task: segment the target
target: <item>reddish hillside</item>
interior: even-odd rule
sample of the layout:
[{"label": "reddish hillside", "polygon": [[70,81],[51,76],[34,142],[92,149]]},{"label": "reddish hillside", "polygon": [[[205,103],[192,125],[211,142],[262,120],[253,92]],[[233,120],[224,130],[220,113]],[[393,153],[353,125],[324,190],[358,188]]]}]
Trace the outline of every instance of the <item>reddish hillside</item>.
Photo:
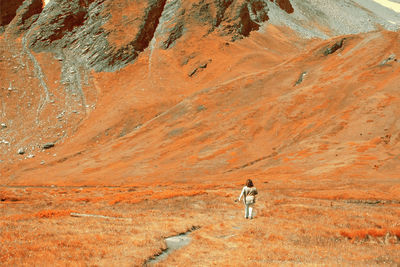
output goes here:
[{"label": "reddish hillside", "polygon": [[[399,105],[398,86],[399,82],[398,33],[381,31],[338,37],[329,40],[305,39],[287,27],[261,23],[269,19],[268,13],[280,6],[289,17],[294,8],[288,0],[267,4],[258,1],[188,2],[181,3],[157,1],[137,5],[126,1],[76,1],[66,2],[53,0],[42,12],[35,7],[37,1],[27,1],[1,37],[2,121],[2,152],[1,184],[127,184],[137,182],[206,180],[211,179],[228,180],[250,175],[267,179],[281,177],[290,178],[398,178],[400,127],[397,120]],[[20,20],[39,13],[37,20]],[[48,143],[56,145],[48,149],[43,147]]]}]

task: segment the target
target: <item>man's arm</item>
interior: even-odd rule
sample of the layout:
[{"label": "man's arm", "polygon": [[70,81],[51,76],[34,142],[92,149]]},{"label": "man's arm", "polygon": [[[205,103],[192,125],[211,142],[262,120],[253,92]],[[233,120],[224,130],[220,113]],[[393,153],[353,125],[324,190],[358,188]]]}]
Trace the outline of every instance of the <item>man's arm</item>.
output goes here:
[{"label": "man's arm", "polygon": [[244,193],[244,188],[243,188],[240,195],[238,199],[238,201],[240,201]]}]

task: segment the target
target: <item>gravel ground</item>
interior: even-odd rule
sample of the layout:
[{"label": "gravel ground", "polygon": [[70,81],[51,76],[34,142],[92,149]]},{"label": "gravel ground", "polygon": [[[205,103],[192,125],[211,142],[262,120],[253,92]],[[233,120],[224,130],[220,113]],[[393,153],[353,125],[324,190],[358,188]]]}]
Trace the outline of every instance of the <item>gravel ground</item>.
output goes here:
[{"label": "gravel ground", "polygon": [[353,34],[372,31],[376,30],[378,25],[392,31],[398,30],[400,26],[400,15],[394,11],[379,4],[372,0],[291,0],[295,12],[291,14],[286,13],[273,4],[269,3],[270,13],[269,11],[270,23],[277,25],[285,25],[296,31],[304,37],[309,38],[317,37],[320,38],[327,38],[338,35]]}]

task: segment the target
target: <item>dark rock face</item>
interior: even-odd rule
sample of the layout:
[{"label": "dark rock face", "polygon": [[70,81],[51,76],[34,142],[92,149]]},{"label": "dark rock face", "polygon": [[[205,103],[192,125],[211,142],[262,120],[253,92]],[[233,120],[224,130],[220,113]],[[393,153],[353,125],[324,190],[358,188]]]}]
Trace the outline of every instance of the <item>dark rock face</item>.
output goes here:
[{"label": "dark rock face", "polygon": [[268,2],[260,0],[237,0],[233,1],[229,0],[224,0],[220,1],[216,1],[216,16],[215,16],[212,30],[218,29],[225,35],[232,35],[232,40],[237,40],[249,36],[251,32],[259,29],[261,24],[269,19],[268,14],[269,11]]},{"label": "dark rock face", "polygon": [[393,54],[391,55],[380,63],[380,66],[389,65],[389,63],[393,62],[391,61],[397,62],[396,56],[397,55]]},{"label": "dark rock face", "polygon": [[46,9],[46,16],[41,16],[35,24],[35,28],[32,33],[28,36],[29,46],[36,52],[53,52],[74,58],[78,62],[87,68],[92,68],[98,71],[113,71],[121,68],[133,60],[146,48],[153,37],[155,31],[165,4],[165,0],[157,0],[149,1],[144,9],[139,10],[137,19],[141,22],[138,26],[138,30],[133,39],[129,42],[117,47],[110,43],[108,39],[110,32],[104,26],[111,16],[110,14],[104,11],[108,5],[113,5],[112,1],[99,0],[95,1],[89,1],[75,0],[71,1],[53,0]]},{"label": "dark rock face", "polygon": [[96,65],[104,59],[104,55],[107,51],[105,49],[109,48],[106,38],[106,33],[101,27],[108,18],[102,16],[101,12],[103,9],[103,1],[92,2],[75,0],[71,1],[53,0],[46,8],[45,15],[39,17],[31,31],[27,33],[28,45],[36,52],[41,52],[45,51],[72,57],[83,65],[99,70],[103,69]]},{"label": "dark rock face", "polygon": [[203,23],[209,28],[209,32],[217,30],[221,31],[225,35],[233,35],[234,40],[248,36],[252,30],[259,30],[259,24],[268,20],[268,13],[269,9],[265,1],[257,0],[219,0],[210,3],[203,1],[193,5],[189,12],[189,17],[193,17],[197,18],[199,22]]},{"label": "dark rock face", "polygon": [[271,2],[275,2],[280,8],[290,14],[291,13],[295,12],[294,11],[293,7],[290,1],[291,0],[270,0]]},{"label": "dark rock face", "polygon": [[217,10],[214,22],[214,27],[218,27],[222,22],[224,18],[226,10],[232,5],[233,1],[234,0],[219,0],[221,1],[216,1]]},{"label": "dark rock face", "polygon": [[16,16],[17,10],[22,4],[25,1],[23,0],[11,0],[13,1],[7,0],[1,0],[0,3],[0,8],[1,12],[0,17],[0,27],[3,26],[7,26],[13,19]]},{"label": "dark rock face", "polygon": [[175,41],[182,37],[184,29],[184,24],[182,20],[180,20],[172,29],[167,39],[163,42],[162,47],[164,49],[168,49],[171,45],[175,43]]},{"label": "dark rock face", "polygon": [[331,46],[325,49],[324,54],[326,56],[327,56],[334,53],[338,50],[343,47],[344,43],[344,42],[346,39],[347,38],[342,38],[342,39]]},{"label": "dark rock face", "polygon": [[31,25],[37,20],[41,12],[42,12],[43,4],[42,0],[26,0],[23,4],[18,10],[16,18],[16,26],[15,30],[19,33],[28,30]]},{"label": "dark rock face", "polygon": [[250,32],[259,29],[261,23],[269,19],[267,14],[269,10],[265,2],[256,0],[257,1],[250,1],[242,5],[239,12],[238,21],[237,25],[238,33],[245,37],[249,36]]},{"label": "dark rock face", "polygon": [[[122,68],[136,59],[140,53],[148,47],[156,32],[160,22],[169,23],[169,27],[164,27],[161,35],[162,41],[160,45],[162,49],[167,49],[174,45],[183,35],[187,28],[202,26],[210,33],[216,31],[223,35],[232,36],[232,41],[248,36],[253,30],[258,30],[261,24],[268,20],[268,2],[260,0],[203,0],[193,3],[188,3],[175,0],[167,4],[165,0],[150,0],[137,5],[130,1],[92,0],[73,0],[69,1],[57,0],[52,0],[42,12],[42,0],[26,0],[18,11],[12,32],[18,35],[25,32],[24,39],[30,48],[37,52],[52,52],[64,61],[73,61],[87,69],[93,69],[97,71],[114,71]],[[291,5],[288,0],[274,2],[289,13]],[[125,34],[119,33],[117,28],[113,26],[109,27],[114,23],[128,26],[130,30],[125,30]],[[121,10],[134,7],[127,17],[109,10]],[[114,43],[113,39],[120,39],[124,36],[122,41]]]},{"label": "dark rock face", "polygon": [[[179,39],[186,28],[186,25],[192,25],[196,24],[208,28],[208,33],[216,31],[223,35],[232,36],[232,41],[249,36],[251,32],[259,29],[261,24],[269,19],[268,15],[269,9],[268,4],[273,4],[268,2],[260,0],[219,0],[211,1],[201,0],[194,3],[190,6],[181,5],[179,9],[180,21],[176,23],[175,27],[170,30],[170,35],[164,43],[163,48],[166,49],[178,39]],[[272,2],[287,12],[294,12],[289,0]]]},{"label": "dark rock face", "polygon": [[55,146],[55,144],[51,142],[49,143],[47,143],[43,145],[43,149],[49,149]]},{"label": "dark rock face", "polygon": [[41,13],[43,8],[43,4],[42,0],[25,0],[19,7],[16,12],[16,14],[12,21],[11,20],[7,26],[6,31],[14,35],[19,35],[27,31],[39,17]]},{"label": "dark rock face", "polygon": [[198,70],[207,68],[208,64],[212,61],[211,60],[208,62],[204,63],[200,65],[196,68],[191,71],[191,73],[189,73],[189,77],[191,77],[197,73],[198,71]]},{"label": "dark rock face", "polygon": [[151,0],[148,7],[145,11],[144,19],[142,24],[140,27],[139,32],[135,39],[131,44],[136,50],[140,52],[147,48],[150,42],[153,37],[157,27],[163,10],[166,2],[166,0]]},{"label": "dark rock face", "polygon": [[294,86],[300,85],[303,81],[305,76],[307,75],[307,72],[305,71],[301,73],[299,77]]}]

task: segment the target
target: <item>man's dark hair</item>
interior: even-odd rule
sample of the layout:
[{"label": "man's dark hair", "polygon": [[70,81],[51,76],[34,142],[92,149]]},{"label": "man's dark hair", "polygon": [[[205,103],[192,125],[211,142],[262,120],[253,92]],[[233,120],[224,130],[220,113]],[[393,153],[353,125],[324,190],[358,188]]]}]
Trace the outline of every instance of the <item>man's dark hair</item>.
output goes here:
[{"label": "man's dark hair", "polygon": [[254,186],[252,180],[250,179],[249,178],[246,182],[246,186],[249,187],[253,187]]}]

